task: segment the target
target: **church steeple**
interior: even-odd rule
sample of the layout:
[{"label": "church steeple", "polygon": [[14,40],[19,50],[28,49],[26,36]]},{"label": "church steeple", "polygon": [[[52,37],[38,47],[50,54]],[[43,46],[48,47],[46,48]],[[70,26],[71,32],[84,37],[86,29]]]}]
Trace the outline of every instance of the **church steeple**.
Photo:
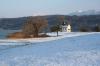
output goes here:
[{"label": "church steeple", "polygon": [[62,24],[62,25],[66,25],[65,20],[64,20]]}]

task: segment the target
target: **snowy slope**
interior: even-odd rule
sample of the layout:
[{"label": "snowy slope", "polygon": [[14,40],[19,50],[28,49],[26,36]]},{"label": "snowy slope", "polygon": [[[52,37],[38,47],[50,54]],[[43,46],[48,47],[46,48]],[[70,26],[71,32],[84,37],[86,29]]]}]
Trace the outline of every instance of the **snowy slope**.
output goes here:
[{"label": "snowy slope", "polygon": [[[19,46],[12,47],[7,49],[1,50],[0,51],[0,66],[100,66],[100,33],[95,33],[86,35],[82,35],[82,37],[79,32],[78,34],[81,36],[72,37],[67,37],[53,41],[42,42],[36,43],[31,43],[27,45]],[[0,48],[9,46],[7,45],[1,45]]]},{"label": "snowy slope", "polygon": [[83,32],[79,33],[81,32],[73,32],[69,33],[65,32],[59,32],[59,34],[58,38],[56,32],[52,32],[54,33],[46,33],[50,36],[52,37],[40,38],[36,38],[22,39],[0,39],[0,45],[15,45],[15,44],[19,45],[23,45],[24,42],[24,44],[27,43],[36,43],[41,42],[52,41],[64,38],[68,37],[81,36],[79,35],[83,36],[82,35],[94,34],[96,32],[89,32],[91,33]]}]

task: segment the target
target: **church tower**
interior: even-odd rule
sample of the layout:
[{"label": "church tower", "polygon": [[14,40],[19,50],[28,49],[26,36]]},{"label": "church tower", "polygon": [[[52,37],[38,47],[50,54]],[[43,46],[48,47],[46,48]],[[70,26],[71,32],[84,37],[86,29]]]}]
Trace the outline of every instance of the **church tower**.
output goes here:
[{"label": "church tower", "polygon": [[[65,20],[63,20],[61,27],[61,31],[64,32],[71,32],[72,29],[69,21]],[[67,24],[66,25],[66,23],[67,23]]]},{"label": "church tower", "polygon": [[67,30],[67,26],[65,22],[66,21],[64,21],[61,26],[61,30],[62,32],[66,32]]}]

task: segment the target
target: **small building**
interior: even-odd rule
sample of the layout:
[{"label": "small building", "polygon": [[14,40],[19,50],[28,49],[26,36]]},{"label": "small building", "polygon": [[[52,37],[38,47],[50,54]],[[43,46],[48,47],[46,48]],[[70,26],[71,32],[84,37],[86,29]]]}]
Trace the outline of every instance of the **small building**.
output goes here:
[{"label": "small building", "polygon": [[64,21],[61,26],[61,31],[64,32],[71,32],[71,25],[70,24],[66,24]]}]

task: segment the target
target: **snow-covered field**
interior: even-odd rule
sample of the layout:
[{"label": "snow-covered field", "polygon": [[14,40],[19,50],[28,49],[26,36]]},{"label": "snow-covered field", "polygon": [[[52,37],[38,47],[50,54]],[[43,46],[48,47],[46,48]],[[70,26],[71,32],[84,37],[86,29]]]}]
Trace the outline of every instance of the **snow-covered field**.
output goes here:
[{"label": "snow-covered field", "polygon": [[[58,37],[52,37],[46,38],[40,39],[42,38],[32,39],[28,39],[14,40],[0,40],[1,41],[0,45],[1,43],[0,50],[0,66],[100,66],[100,33],[60,33],[60,36]],[[56,34],[52,33],[54,34],[50,34],[50,35],[55,36]],[[6,41],[7,41],[5,45],[5,43],[3,43]],[[11,44],[11,41],[13,41],[12,42]],[[13,44],[15,45],[10,45]],[[10,41],[9,43],[8,41],[9,41]]]},{"label": "snow-covered field", "polygon": [[41,42],[52,41],[64,38],[69,37],[79,36],[91,34],[94,34],[96,32],[87,33],[86,31],[85,33],[83,32],[79,33],[81,32],[73,32],[69,33],[65,32],[59,32],[59,36],[57,38],[56,34],[57,36],[56,32],[52,32],[54,33],[46,33],[52,37],[40,38],[36,38],[22,39],[15,39],[17,40],[13,39],[0,39],[0,45],[15,45],[15,44],[19,45],[23,45],[23,43],[36,43]]}]

